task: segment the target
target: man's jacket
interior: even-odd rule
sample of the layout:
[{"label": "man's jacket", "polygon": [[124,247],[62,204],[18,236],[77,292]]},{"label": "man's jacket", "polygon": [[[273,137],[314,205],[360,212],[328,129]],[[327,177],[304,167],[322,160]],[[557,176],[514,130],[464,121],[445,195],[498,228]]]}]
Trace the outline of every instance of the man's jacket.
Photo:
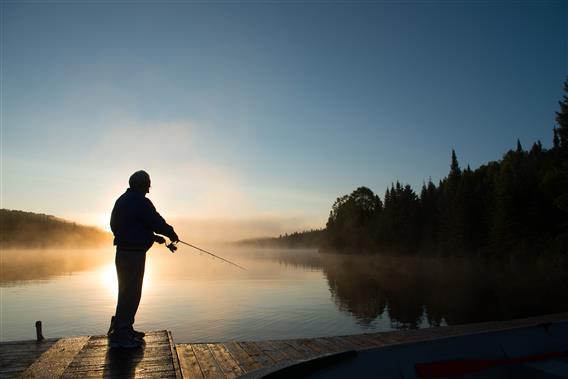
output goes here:
[{"label": "man's jacket", "polygon": [[127,250],[148,250],[152,245],[154,241],[154,233],[165,235],[171,239],[175,234],[174,230],[159,214],[152,203],[143,193],[129,188],[126,192],[119,197],[116,202],[112,211],[110,223],[111,229],[114,235],[114,244],[119,248]]}]

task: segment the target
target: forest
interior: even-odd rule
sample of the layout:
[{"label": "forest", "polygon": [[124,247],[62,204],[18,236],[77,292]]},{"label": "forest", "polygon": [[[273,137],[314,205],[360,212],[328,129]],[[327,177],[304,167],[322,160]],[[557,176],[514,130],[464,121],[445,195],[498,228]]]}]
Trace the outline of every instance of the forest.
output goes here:
[{"label": "forest", "polygon": [[94,247],[112,243],[112,236],[108,233],[94,227],[80,225],[75,223],[60,219],[50,215],[40,214],[16,210],[0,209],[0,248],[41,248],[64,247]]},{"label": "forest", "polygon": [[244,239],[236,242],[235,244],[239,246],[252,246],[262,248],[317,248],[321,246],[324,237],[325,231],[324,229],[315,229],[299,232],[287,233],[279,235],[278,237],[269,237]]},{"label": "forest", "polygon": [[565,94],[560,102],[560,109],[556,114],[557,125],[552,130],[552,148],[546,149],[539,140],[526,149],[517,139],[516,148],[506,152],[500,160],[487,163],[474,170],[460,167],[456,152],[452,149],[449,174],[436,184],[430,181],[422,186],[420,193],[416,193],[409,185],[397,181],[387,188],[382,199],[367,187],[359,187],[350,194],[339,197],[332,206],[320,246],[321,251],[338,251],[348,253],[376,253],[385,252],[394,254],[426,253],[452,255],[481,255],[491,257],[568,255],[568,79],[564,85]]}]

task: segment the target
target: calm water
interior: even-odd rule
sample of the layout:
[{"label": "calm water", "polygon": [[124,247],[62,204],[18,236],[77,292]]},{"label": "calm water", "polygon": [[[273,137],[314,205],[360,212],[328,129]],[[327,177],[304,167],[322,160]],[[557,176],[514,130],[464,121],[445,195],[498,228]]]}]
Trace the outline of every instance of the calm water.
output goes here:
[{"label": "calm water", "polygon": [[[170,329],[177,342],[273,339],[323,336],[502,319],[568,311],[568,271],[563,265],[547,262],[489,265],[464,259],[361,257],[320,254],[313,250],[262,250],[221,247],[216,252],[246,267],[245,272],[182,247],[175,255],[156,245],[148,254],[142,301],[137,316],[136,327],[142,330]],[[10,250],[2,251],[0,340],[4,341],[35,338],[35,320],[43,320],[45,337],[104,334],[114,311],[117,291],[113,249],[66,251]]]}]

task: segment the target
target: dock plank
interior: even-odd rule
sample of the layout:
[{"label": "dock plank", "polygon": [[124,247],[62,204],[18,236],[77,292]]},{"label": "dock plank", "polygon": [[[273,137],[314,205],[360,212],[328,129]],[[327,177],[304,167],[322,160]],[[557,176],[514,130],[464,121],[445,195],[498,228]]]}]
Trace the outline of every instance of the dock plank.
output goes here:
[{"label": "dock plank", "polygon": [[258,369],[262,367],[262,365],[250,356],[238,343],[234,342],[226,342],[222,345],[230,352],[234,359],[238,362],[244,373],[246,373]]},{"label": "dock plank", "polygon": [[356,346],[349,342],[345,340],[338,337],[326,337],[326,339],[337,346],[342,351],[352,350],[356,348]]},{"label": "dock plank", "polygon": [[194,352],[191,344],[177,344],[176,348],[180,364],[180,366],[183,378],[190,379],[204,379],[204,377]]},{"label": "dock plank", "polygon": [[173,363],[178,361],[173,355],[168,331],[149,332],[143,347],[132,349],[109,349],[107,336],[92,336],[60,376],[64,378],[91,377],[124,377],[143,378],[162,377],[175,378],[181,375]]},{"label": "dock plank", "polygon": [[318,339],[314,338],[315,339],[306,339],[304,340],[304,344],[314,351],[317,355],[320,355],[328,353],[327,347],[326,345],[321,343]]},{"label": "dock plank", "polygon": [[317,352],[310,348],[306,344],[306,339],[299,339],[295,340],[285,340],[284,342],[289,345],[293,347],[296,350],[302,355],[302,359],[308,359],[314,357],[318,355],[318,352]]},{"label": "dock plank", "polygon": [[270,341],[256,341],[255,343],[258,348],[262,351],[268,356],[273,359],[274,362],[278,363],[283,362],[288,360],[286,356],[279,350],[272,345]]},{"label": "dock plank", "polygon": [[415,341],[423,339],[427,339],[428,335],[420,336],[421,338],[412,337],[404,339],[389,332],[384,333],[373,333],[368,336],[374,341],[376,346],[385,346],[394,344],[398,343],[402,340],[403,341],[408,341],[413,340]]},{"label": "dock plank", "polygon": [[236,378],[244,373],[239,365],[232,356],[228,350],[221,344],[208,344],[209,348],[224,374],[227,379],[232,379]]},{"label": "dock plank", "polygon": [[295,349],[284,341],[278,340],[274,340],[269,342],[285,356],[287,360],[292,361],[297,361],[303,359],[303,355],[297,350]]},{"label": "dock plank", "polygon": [[271,366],[275,364],[274,360],[263,352],[256,344],[252,342],[248,342],[244,341],[239,343],[243,350],[247,352],[254,360],[260,364],[262,368]]},{"label": "dock plank", "polygon": [[324,337],[322,337],[316,339],[318,343],[322,345],[327,353],[333,353],[338,352],[342,350],[338,345],[332,342],[328,339]]},{"label": "dock plank", "polygon": [[171,358],[173,363],[174,373],[176,379],[182,379],[182,375],[179,360],[174,342],[172,335],[170,331],[166,331],[168,338],[169,345]]},{"label": "dock plank", "polygon": [[347,336],[344,336],[338,337],[356,346],[356,349],[365,349],[373,346],[377,344],[376,342],[373,342],[373,340],[364,336],[360,335],[351,335]]},{"label": "dock plank", "polygon": [[[72,372],[86,372],[100,369],[109,371],[109,373],[128,371],[133,371],[138,368],[151,367],[157,367],[162,369],[162,371],[169,371],[174,372],[173,368],[169,363],[167,357],[160,356],[141,359],[131,359],[133,353],[129,352],[119,357],[107,359],[103,361],[99,360],[83,360],[79,363],[69,367],[64,371],[64,376]],[[112,359],[116,359],[115,363]]]},{"label": "dock plank", "polygon": [[192,347],[194,351],[196,357],[198,361],[202,372],[205,379],[224,379],[225,377],[221,369],[215,359],[212,353],[206,344],[193,344]]},{"label": "dock plank", "polygon": [[33,340],[24,341],[2,342],[0,344],[0,379],[15,377],[23,372],[36,360],[55,343],[58,339],[51,339],[40,342]]},{"label": "dock plank", "polygon": [[90,337],[86,336],[78,337],[63,338],[57,341],[20,375],[20,378],[31,378],[48,377],[57,378],[61,376],[67,367],[88,341]]}]

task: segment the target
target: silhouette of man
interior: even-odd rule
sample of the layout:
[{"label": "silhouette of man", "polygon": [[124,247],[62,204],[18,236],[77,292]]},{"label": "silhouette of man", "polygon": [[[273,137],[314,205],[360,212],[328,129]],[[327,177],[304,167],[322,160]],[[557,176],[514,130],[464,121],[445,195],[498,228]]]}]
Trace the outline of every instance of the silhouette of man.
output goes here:
[{"label": "silhouette of man", "polygon": [[166,243],[165,239],[155,233],[167,236],[173,242],[180,240],[175,231],[159,214],[150,200],[145,197],[151,186],[150,176],[144,171],[137,171],[129,178],[129,188],[117,200],[112,211],[110,223],[111,229],[114,235],[114,243],[117,247],[115,261],[118,279],[118,297],[116,310],[109,332],[110,347],[116,347],[133,348],[141,345],[145,333],[136,331],[133,327],[135,315],[140,302],[145,266],[146,253],[155,242]]}]

